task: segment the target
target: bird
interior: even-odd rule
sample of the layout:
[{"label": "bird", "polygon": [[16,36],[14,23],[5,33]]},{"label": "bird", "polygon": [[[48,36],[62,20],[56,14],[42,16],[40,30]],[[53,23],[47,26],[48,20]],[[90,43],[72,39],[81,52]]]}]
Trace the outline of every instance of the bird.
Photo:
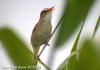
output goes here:
[{"label": "bird", "polygon": [[[34,54],[34,59],[36,59],[41,45],[46,44],[49,37],[50,37],[52,30],[52,26],[51,22],[52,18],[52,13],[54,9],[54,5],[53,7],[47,8],[45,8],[41,11],[39,20],[33,29],[31,36],[31,41]],[[36,61],[36,63],[37,63],[37,62]]]}]

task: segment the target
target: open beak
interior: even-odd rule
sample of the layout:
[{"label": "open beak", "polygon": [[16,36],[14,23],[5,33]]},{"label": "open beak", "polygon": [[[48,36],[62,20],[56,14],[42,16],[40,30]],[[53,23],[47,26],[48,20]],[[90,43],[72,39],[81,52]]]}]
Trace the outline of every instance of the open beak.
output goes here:
[{"label": "open beak", "polygon": [[54,9],[54,6],[50,8],[48,8],[48,13],[52,13]]}]

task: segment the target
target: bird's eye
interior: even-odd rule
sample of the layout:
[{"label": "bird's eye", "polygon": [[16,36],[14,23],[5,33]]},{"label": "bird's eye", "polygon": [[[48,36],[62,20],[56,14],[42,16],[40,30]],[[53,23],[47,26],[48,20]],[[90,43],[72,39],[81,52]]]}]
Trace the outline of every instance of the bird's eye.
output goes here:
[{"label": "bird's eye", "polygon": [[42,10],[42,11],[40,15],[44,15],[43,16],[49,11],[46,9]]},{"label": "bird's eye", "polygon": [[48,11],[44,10],[43,13],[46,13]]}]

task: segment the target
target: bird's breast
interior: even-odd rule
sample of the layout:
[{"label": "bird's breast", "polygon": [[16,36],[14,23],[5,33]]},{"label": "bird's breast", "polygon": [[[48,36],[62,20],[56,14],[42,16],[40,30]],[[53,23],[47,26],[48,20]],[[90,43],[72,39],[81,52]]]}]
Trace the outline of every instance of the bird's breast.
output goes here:
[{"label": "bird's breast", "polygon": [[38,23],[38,28],[36,28],[36,29],[32,34],[31,40],[33,45],[34,46],[38,46],[38,47],[45,43],[51,34],[52,28],[52,26],[50,22],[41,22],[43,23]]},{"label": "bird's breast", "polygon": [[52,26],[50,22],[45,22],[41,24],[39,28],[40,32],[39,30],[40,34],[46,34],[51,33],[52,29]]}]

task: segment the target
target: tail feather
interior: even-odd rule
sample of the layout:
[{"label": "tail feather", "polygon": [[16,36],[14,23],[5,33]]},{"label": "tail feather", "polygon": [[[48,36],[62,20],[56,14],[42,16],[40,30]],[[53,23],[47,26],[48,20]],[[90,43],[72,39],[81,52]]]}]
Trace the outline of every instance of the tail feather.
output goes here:
[{"label": "tail feather", "polygon": [[33,61],[34,59],[34,63],[35,69],[37,67],[37,63],[38,57],[39,47],[34,47],[33,51],[34,51],[33,55],[34,57]]}]

